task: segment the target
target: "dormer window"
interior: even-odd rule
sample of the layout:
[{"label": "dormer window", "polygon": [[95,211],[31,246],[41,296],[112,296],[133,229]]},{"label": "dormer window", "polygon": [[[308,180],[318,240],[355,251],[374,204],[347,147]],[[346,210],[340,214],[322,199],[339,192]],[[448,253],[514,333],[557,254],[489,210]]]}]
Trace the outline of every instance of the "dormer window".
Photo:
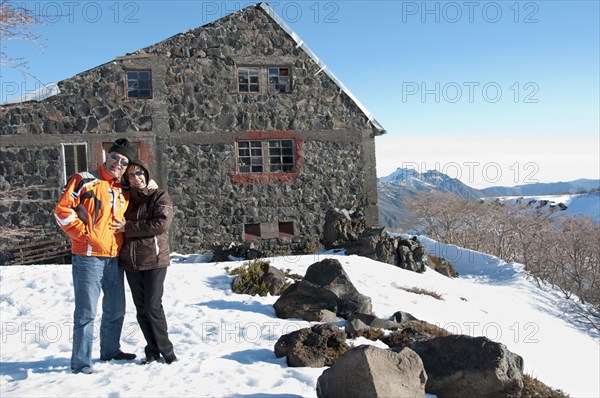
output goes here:
[{"label": "dormer window", "polygon": [[144,99],[148,99],[152,98],[152,76],[150,70],[126,70],[127,84],[127,98]]}]

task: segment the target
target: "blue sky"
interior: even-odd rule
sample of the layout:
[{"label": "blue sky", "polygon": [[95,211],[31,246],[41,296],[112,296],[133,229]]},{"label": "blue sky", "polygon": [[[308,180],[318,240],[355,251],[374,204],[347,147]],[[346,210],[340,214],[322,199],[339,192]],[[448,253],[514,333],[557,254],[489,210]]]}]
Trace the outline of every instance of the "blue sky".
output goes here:
[{"label": "blue sky", "polygon": [[[377,139],[378,176],[383,176],[402,166],[419,170],[438,169],[475,187],[572,180],[579,178],[600,178],[599,1],[308,1],[270,1],[272,7],[369,110],[389,133]],[[30,72],[44,83],[56,82],[189,29],[203,25],[253,3],[242,1],[64,1],[12,2],[28,6],[48,24],[35,30],[44,37],[45,50],[41,53],[32,43],[16,42],[5,48],[11,56],[25,56],[30,62]],[[30,77],[25,79],[17,72],[4,69],[2,73],[1,100],[36,89],[39,85]]]}]

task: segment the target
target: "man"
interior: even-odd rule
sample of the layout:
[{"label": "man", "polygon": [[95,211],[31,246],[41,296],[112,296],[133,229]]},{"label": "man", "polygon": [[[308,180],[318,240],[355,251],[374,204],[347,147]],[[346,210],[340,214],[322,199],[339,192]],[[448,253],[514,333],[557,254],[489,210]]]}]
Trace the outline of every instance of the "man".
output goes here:
[{"label": "man", "polygon": [[74,175],[68,180],[65,189],[54,210],[55,217],[61,229],[70,236],[72,245],[72,268],[75,302],[73,337],[73,347],[71,361],[71,372],[88,374],[92,373],[92,349],[94,337],[94,323],[100,291],[103,292],[101,325],[100,330],[100,360],[133,360],[137,355],[125,353],[120,350],[120,337],[125,314],[124,274],[118,265],[118,257],[123,241],[123,234],[115,231],[113,224],[122,222],[129,200],[129,191],[122,186],[121,179],[130,161],[136,158],[136,147],[124,137],[115,141],[109,150],[107,160],[95,172],[81,172]]}]

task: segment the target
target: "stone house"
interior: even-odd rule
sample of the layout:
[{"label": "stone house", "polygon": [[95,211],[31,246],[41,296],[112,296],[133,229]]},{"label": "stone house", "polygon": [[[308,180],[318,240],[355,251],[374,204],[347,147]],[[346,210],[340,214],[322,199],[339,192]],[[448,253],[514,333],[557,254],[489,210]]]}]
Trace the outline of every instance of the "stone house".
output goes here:
[{"label": "stone house", "polygon": [[103,161],[107,147],[117,138],[126,137],[137,145],[139,156],[151,164],[156,181],[169,192],[175,204],[175,218],[171,232],[172,250],[187,253],[199,252],[236,242],[252,242],[256,248],[270,252],[302,252],[320,240],[326,212],[333,208],[362,208],[366,226],[378,226],[377,194],[374,138],[386,132],[372,116],[266,3],[259,3],[192,30],[179,34],[131,54],[124,55],[58,83],[60,92],[42,100],[0,106],[0,251],[5,251],[17,243],[59,233],[51,212],[69,175],[78,171],[97,168]]}]

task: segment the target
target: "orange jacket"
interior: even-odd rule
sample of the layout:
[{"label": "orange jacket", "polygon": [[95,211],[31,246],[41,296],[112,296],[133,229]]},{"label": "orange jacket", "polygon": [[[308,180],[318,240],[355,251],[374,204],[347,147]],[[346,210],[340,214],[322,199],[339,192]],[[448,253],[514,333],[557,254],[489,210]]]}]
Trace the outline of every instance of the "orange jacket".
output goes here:
[{"label": "orange jacket", "polygon": [[124,190],[121,182],[106,171],[103,164],[97,171],[77,173],[70,178],[54,210],[55,218],[61,229],[70,236],[72,245],[72,253],[86,256],[107,257],[118,257],[123,241],[123,234],[114,232],[109,226],[113,218],[122,220],[129,201],[129,191]]}]

